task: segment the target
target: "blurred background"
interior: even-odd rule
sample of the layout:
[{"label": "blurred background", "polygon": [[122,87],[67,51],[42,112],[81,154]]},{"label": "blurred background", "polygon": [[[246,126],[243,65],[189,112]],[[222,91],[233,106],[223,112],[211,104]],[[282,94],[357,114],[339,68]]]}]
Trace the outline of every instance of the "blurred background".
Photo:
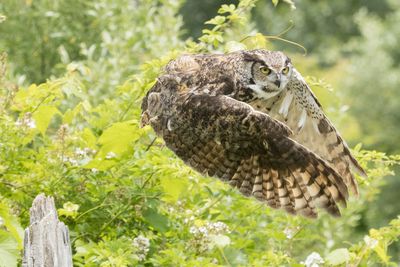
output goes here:
[{"label": "blurred background", "polygon": [[[242,25],[240,40],[253,33],[259,32],[265,35],[277,35],[290,28],[282,37],[304,46],[308,54],[297,46],[276,40],[268,40],[267,47],[288,53],[301,73],[315,77],[326,86],[316,87],[316,92],[327,112],[351,147],[361,143],[363,148],[393,154],[400,153],[400,48],[400,0],[351,0],[343,1],[321,0],[296,0],[294,6],[281,0],[276,7],[271,1],[258,1],[252,10],[248,25]],[[14,1],[6,0],[0,2],[0,13],[7,17],[0,25],[0,50],[8,53],[10,76],[21,86],[44,82],[48,79],[62,75],[71,63],[91,69],[84,76],[84,82],[90,86],[91,103],[99,103],[113,95],[115,86],[122,84],[140,71],[140,65],[147,61],[164,56],[172,49],[183,49],[186,40],[197,40],[205,27],[204,22],[215,16],[221,4],[237,4],[237,1],[206,0],[136,1],[129,0],[79,1],[58,0],[52,1],[20,0]],[[385,225],[400,213],[400,177],[395,175],[382,180],[381,194],[373,198],[369,204],[364,206],[357,227],[358,231],[362,232]],[[399,258],[400,246],[394,246],[392,255]]]}]

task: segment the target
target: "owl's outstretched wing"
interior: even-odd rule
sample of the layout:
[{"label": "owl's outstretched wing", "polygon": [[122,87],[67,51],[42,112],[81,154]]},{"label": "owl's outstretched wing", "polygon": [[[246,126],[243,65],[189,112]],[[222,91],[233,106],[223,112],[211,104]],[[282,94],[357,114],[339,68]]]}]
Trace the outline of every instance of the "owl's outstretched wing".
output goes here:
[{"label": "owl's outstretched wing", "polygon": [[[212,96],[205,94],[182,93],[185,89],[172,89],[172,91],[181,92],[174,102],[170,111],[149,120],[151,125],[156,128],[165,141],[167,146],[172,150],[187,164],[201,173],[218,177],[231,185],[247,196],[251,195],[275,208],[283,208],[290,213],[313,217],[317,216],[316,207],[321,207],[327,210],[330,214],[339,216],[340,212],[336,203],[345,203],[348,196],[347,188],[338,174],[323,160],[306,148],[288,137],[292,133],[288,127],[263,113],[256,111],[249,105],[226,96]],[[147,108],[154,104],[154,99],[162,99],[161,93],[155,90],[144,99],[148,102]],[[143,114],[147,114],[145,109]]]},{"label": "owl's outstretched wing", "polygon": [[366,175],[363,169],[352,155],[347,145],[335,128],[325,115],[319,102],[299,72],[294,69],[292,79],[282,93],[268,100],[257,100],[250,104],[267,113],[272,117],[286,124],[292,129],[293,133],[291,137],[327,161],[343,178],[347,186],[351,187],[352,190],[357,196],[358,192],[357,183],[351,171],[351,168],[355,169],[360,175]]}]

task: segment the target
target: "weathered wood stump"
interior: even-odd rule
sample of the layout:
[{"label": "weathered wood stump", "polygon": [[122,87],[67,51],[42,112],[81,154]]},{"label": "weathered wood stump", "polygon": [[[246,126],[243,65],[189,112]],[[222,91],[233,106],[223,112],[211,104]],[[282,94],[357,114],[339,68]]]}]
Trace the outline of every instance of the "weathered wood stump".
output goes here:
[{"label": "weathered wood stump", "polygon": [[24,242],[24,249],[22,267],[72,267],[72,255],[68,228],[64,223],[59,221],[53,198],[40,194],[35,199],[30,210],[30,226],[25,229]]}]

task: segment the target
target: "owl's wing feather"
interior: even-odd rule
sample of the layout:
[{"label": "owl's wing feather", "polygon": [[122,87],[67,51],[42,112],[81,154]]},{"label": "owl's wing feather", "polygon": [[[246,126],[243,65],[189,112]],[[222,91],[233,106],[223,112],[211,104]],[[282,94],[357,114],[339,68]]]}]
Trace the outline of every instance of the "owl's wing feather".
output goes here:
[{"label": "owl's wing feather", "polygon": [[291,137],[327,161],[343,178],[345,182],[352,190],[356,194],[358,194],[357,183],[351,171],[351,167],[362,175],[366,175],[363,169],[352,155],[347,145],[335,128],[325,115],[319,102],[309,87],[300,74],[294,68],[293,78],[291,82],[287,85],[287,89],[280,94],[268,100],[257,100],[250,104],[267,113],[272,117],[286,124],[294,131]]},{"label": "owl's wing feather", "polygon": [[288,212],[311,217],[317,217],[316,207],[321,207],[327,210],[330,214],[339,216],[340,212],[336,204],[337,202],[345,204],[348,195],[347,188],[338,174],[323,160],[309,150],[290,138],[291,130],[285,125],[263,113],[256,111],[249,105],[223,95],[215,96],[203,94],[183,93],[184,89],[171,89],[179,93],[168,115],[159,115],[156,120],[150,120],[154,128],[158,128],[167,145],[171,149],[186,163],[201,173],[216,176],[225,181],[247,196],[251,195],[275,208],[283,208]]}]

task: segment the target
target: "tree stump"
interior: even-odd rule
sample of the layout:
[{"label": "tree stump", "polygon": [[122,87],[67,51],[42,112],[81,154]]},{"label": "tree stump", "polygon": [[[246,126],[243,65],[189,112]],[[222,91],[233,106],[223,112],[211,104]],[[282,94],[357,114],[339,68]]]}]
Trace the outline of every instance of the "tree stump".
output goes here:
[{"label": "tree stump", "polygon": [[40,194],[35,199],[30,210],[30,226],[25,229],[23,258],[22,267],[72,267],[72,255],[68,228],[64,223],[59,221],[53,198]]}]

